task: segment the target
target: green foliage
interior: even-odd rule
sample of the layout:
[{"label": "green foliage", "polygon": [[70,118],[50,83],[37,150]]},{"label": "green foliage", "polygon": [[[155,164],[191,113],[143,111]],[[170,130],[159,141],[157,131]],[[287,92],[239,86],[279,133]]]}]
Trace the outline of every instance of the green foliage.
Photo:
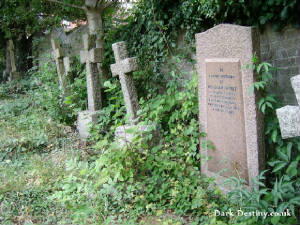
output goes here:
[{"label": "green foliage", "polygon": [[[102,110],[111,113],[100,121],[96,127],[106,127],[107,135],[94,133],[94,140],[100,140],[93,146],[100,155],[92,158],[96,161],[86,162],[72,159],[68,163],[68,167],[72,174],[65,177],[64,181],[58,184],[62,190],[55,193],[53,197],[64,204],[72,214],[75,224],[85,224],[89,222],[100,223],[114,217],[113,221],[127,219],[138,219],[141,215],[152,214],[156,215],[170,210],[180,215],[191,214],[196,221],[209,222],[209,217],[202,215],[211,215],[215,209],[223,208],[227,202],[219,189],[213,185],[213,179],[200,176],[198,144],[197,101],[197,83],[195,77],[186,83],[179,79],[170,82],[166,94],[159,94],[148,102],[141,98],[139,116],[142,124],[156,123],[155,129],[159,129],[161,136],[160,140],[153,147],[153,139],[151,131],[141,134],[137,128],[127,131],[136,135],[133,142],[120,149],[118,143],[112,141],[112,135],[116,126],[120,125],[125,121],[116,119],[124,115],[124,107],[120,107],[119,93],[121,89],[113,80],[105,83],[107,92],[117,93],[109,98],[111,104]],[[179,78],[180,74],[173,71],[172,74]],[[109,116],[113,118],[108,120]]]},{"label": "green foliage", "polygon": [[78,154],[69,141],[65,138],[65,143],[69,149],[63,151],[57,144],[50,153],[38,154],[27,154],[22,157],[19,156],[13,160],[1,160],[0,165],[0,224],[6,224],[71,224],[68,220],[68,216],[62,206],[52,201],[49,197],[55,189],[55,182],[61,179],[64,173],[66,173],[64,166],[65,160]]},{"label": "green foliage", "polygon": [[[4,34],[5,38],[10,39],[18,40],[22,37],[25,36],[29,37],[34,34],[50,28],[50,26],[59,25],[62,19],[79,19],[84,18],[84,13],[80,10],[64,6],[62,7],[60,6],[58,7],[54,4],[44,0],[26,0],[22,1],[14,0],[2,0],[0,4],[0,33]],[[1,48],[5,43],[0,43]]]},{"label": "green foliage", "polygon": [[73,125],[77,115],[78,111],[85,110],[87,103],[87,96],[86,85],[85,72],[82,66],[77,59],[72,69],[74,80],[72,84],[70,80],[68,80],[68,88],[67,86],[64,96],[59,86],[57,70],[53,63],[47,63],[42,66],[39,70],[32,70],[32,78],[35,85],[39,87],[35,92],[35,103],[41,107],[54,119],[69,125]]},{"label": "green foliage", "polygon": [[114,131],[116,127],[121,125],[125,123],[125,119],[126,111],[124,103],[123,92],[122,94],[120,82],[116,78],[112,78],[104,82],[104,90],[106,97],[106,106],[102,109],[98,118],[98,123],[91,128],[91,139],[95,142],[103,139],[104,138],[108,140],[112,141],[114,136]]},{"label": "green foliage", "polygon": [[[216,0],[186,0],[182,1],[176,0],[143,0],[136,3],[133,8],[132,13],[123,21],[114,21],[113,18],[105,18],[105,25],[106,35],[104,36],[105,46],[105,60],[103,64],[108,69],[113,60],[111,44],[117,41],[125,41],[128,43],[130,54],[138,57],[140,68],[139,76],[135,76],[140,97],[155,96],[160,91],[158,87],[165,86],[168,81],[162,71],[167,67],[166,65],[168,58],[178,54],[176,51],[178,41],[184,39],[186,44],[194,42],[194,37],[195,33],[201,32],[218,24],[223,23],[230,23],[251,26],[258,26],[263,29],[265,24],[270,23],[277,30],[288,24],[293,24],[299,27],[298,13],[299,5],[299,1],[293,0],[275,0],[262,1],[256,0],[247,1],[239,0],[241,1],[232,0],[228,1]],[[194,50],[192,44],[190,49],[184,49],[185,54],[189,57]]]},{"label": "green foliage", "polygon": [[2,131],[0,139],[0,224],[56,224],[60,221],[66,220],[64,224],[69,224],[68,220],[68,215],[64,215],[64,209],[59,205],[48,198],[55,189],[55,182],[60,179],[65,172],[63,167],[65,159],[76,156],[76,152],[73,146],[75,142],[70,133],[66,138],[66,127],[53,121],[36,101],[36,94],[38,94],[38,89],[37,80],[31,79],[21,80],[0,85],[0,130]]},{"label": "green foliage", "polygon": [[15,156],[36,152],[44,151],[49,143],[55,143],[57,138],[62,134],[58,131],[61,129],[50,120],[47,121],[45,113],[33,107],[33,98],[23,97],[16,101],[10,100],[2,101],[0,108],[0,128],[4,130],[4,134],[0,138],[0,159],[2,160],[17,157]]}]

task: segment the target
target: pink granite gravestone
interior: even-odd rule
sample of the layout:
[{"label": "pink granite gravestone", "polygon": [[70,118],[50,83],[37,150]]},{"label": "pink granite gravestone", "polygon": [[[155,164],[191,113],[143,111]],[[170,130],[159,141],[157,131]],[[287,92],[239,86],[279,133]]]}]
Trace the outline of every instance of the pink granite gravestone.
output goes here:
[{"label": "pink granite gravestone", "polygon": [[[262,117],[257,108],[255,94],[249,92],[249,88],[253,84],[254,78],[253,72],[245,68],[247,64],[250,64],[255,52],[259,55],[259,34],[254,28],[226,24],[222,24],[202,33],[196,34],[196,44],[198,68],[199,108],[199,115],[200,131],[207,133],[207,137],[201,139],[202,144],[201,150],[202,161],[201,162],[201,169],[203,174],[216,177],[216,183],[221,184],[227,177],[234,176],[243,178],[252,186],[251,178],[256,177],[263,166],[264,158],[264,145]],[[203,143],[211,141],[214,149],[207,148]]]}]

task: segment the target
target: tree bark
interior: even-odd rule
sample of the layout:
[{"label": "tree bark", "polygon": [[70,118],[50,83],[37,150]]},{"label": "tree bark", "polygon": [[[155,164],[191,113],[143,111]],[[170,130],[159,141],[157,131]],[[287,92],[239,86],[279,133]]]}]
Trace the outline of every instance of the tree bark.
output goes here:
[{"label": "tree bark", "polygon": [[6,44],[5,65],[5,70],[3,72],[2,77],[3,81],[8,81],[10,73],[11,73],[11,68],[10,55],[9,44],[7,40]]}]

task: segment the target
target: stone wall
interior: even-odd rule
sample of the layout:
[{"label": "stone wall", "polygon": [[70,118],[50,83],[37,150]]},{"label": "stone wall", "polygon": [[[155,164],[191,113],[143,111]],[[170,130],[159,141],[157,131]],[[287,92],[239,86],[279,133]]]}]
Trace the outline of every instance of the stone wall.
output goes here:
[{"label": "stone wall", "polygon": [[[272,90],[274,94],[276,94],[284,104],[296,105],[296,99],[291,87],[290,78],[291,77],[299,74],[299,29],[289,27],[285,27],[281,32],[276,32],[272,30],[271,26],[268,26],[261,34],[261,60],[269,62],[279,70],[274,75],[274,82]],[[48,60],[51,52],[50,38],[52,34],[57,37],[62,41],[64,49],[67,49],[66,55],[70,56],[79,55],[80,50],[83,48],[82,43],[82,34],[87,32],[87,26],[82,26],[69,33],[65,33],[62,29],[55,29],[52,33],[45,36],[38,46],[39,64],[41,64]],[[177,66],[187,77],[188,80],[195,71],[195,60],[184,60]],[[177,45],[182,49],[187,49],[184,43],[184,33],[179,31]],[[192,54],[192,59],[196,58],[195,54]]]},{"label": "stone wall", "polygon": [[290,78],[294,76],[299,74],[299,30],[291,27],[285,27],[281,32],[276,32],[272,30],[270,25],[261,35],[261,57],[262,61],[266,61],[271,63],[274,67],[278,68],[278,69],[274,76],[273,92],[286,104],[296,105],[297,103],[293,90],[291,86]]},{"label": "stone wall", "polygon": [[53,30],[50,34],[39,36],[41,37],[36,37],[36,44],[37,50],[36,54],[37,54],[38,63],[40,66],[46,62],[48,62],[52,51],[51,46],[51,37],[55,37],[59,39],[61,42],[65,52],[66,57],[67,56],[72,56],[79,55],[81,50],[83,49],[82,36],[84,34],[88,32],[88,30],[87,26],[82,26],[77,28],[76,28],[70,32],[66,33],[62,28],[57,28]]}]

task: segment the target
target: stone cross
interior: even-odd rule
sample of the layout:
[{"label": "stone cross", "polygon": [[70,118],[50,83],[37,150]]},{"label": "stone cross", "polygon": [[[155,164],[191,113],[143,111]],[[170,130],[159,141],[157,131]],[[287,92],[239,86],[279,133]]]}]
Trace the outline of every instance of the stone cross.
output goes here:
[{"label": "stone cross", "polygon": [[92,35],[86,34],[83,37],[84,50],[80,52],[80,59],[81,63],[86,63],[86,73],[87,71],[86,78],[87,82],[88,104],[88,109],[91,111],[96,111],[102,108],[102,104],[100,86],[100,79],[97,64],[101,62],[101,56],[103,49],[101,48],[96,48],[96,35]]},{"label": "stone cross", "polygon": [[291,78],[291,83],[295,93],[298,104],[298,106],[287,106],[277,109],[276,112],[279,122],[281,133],[283,139],[295,137],[300,136],[300,113],[299,102],[300,82],[300,75],[298,75]]},{"label": "stone cross", "polygon": [[10,58],[11,69],[10,80],[14,80],[20,77],[19,71],[18,73],[17,71],[15,61],[14,49],[14,45],[12,40],[9,40],[8,42],[8,46]]},{"label": "stone cross", "polygon": [[64,52],[58,41],[55,39],[51,39],[51,43],[52,47],[53,50],[52,55],[55,61],[58,75],[59,81],[60,86],[63,92],[66,87],[67,86],[65,77],[64,76],[65,71],[64,62]]},{"label": "stone cross", "polygon": [[137,95],[132,76],[132,72],[138,69],[137,61],[136,57],[128,58],[128,53],[126,44],[123,40],[122,42],[118,42],[113,44],[112,46],[114,53],[116,63],[111,65],[112,76],[116,76],[119,75],[122,90],[124,97],[127,114],[129,115],[130,119],[130,124],[133,125],[136,123],[134,121],[137,117],[137,112],[139,108],[138,100]]},{"label": "stone cross", "polygon": [[71,83],[74,83],[74,74],[72,72],[71,67],[74,66],[75,62],[75,57],[64,57],[63,60],[64,67],[65,71],[65,75],[68,77],[68,81],[69,79]]}]

